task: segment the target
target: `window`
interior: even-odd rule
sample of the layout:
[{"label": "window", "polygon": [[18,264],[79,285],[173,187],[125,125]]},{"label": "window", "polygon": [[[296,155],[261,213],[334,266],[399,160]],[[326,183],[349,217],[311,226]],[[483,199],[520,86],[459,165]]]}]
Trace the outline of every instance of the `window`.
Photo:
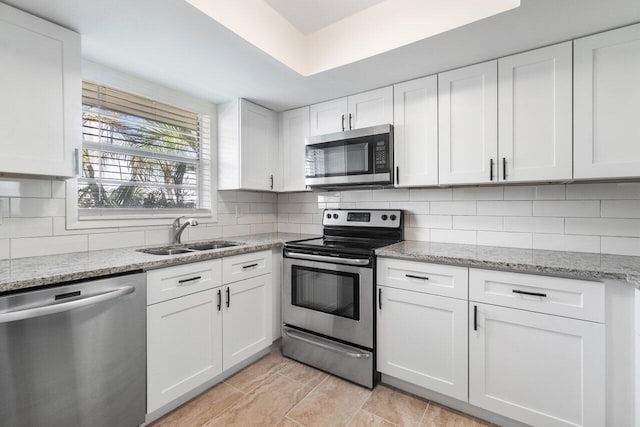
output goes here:
[{"label": "window", "polygon": [[209,117],[108,87],[85,81],[82,92],[83,106],[82,117],[83,131],[82,172],[77,185],[77,203],[80,216],[147,215],[210,212],[210,132]]}]

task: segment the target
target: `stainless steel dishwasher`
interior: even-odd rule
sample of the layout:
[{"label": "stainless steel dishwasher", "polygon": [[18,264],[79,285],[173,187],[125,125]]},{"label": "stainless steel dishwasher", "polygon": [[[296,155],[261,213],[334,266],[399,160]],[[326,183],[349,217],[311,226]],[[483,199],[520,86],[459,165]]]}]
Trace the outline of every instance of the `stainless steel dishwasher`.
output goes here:
[{"label": "stainless steel dishwasher", "polygon": [[4,427],[12,426],[84,426],[91,427],[106,426],[133,427],[144,423],[146,408],[146,275],[142,273],[128,275],[72,284],[0,297],[0,425]]}]

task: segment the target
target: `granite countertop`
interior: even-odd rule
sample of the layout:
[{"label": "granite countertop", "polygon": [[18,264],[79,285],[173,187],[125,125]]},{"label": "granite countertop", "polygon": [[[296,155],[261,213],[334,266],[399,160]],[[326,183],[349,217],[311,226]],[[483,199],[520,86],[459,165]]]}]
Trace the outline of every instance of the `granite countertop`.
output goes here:
[{"label": "granite countertop", "polygon": [[153,255],[139,252],[134,248],[126,248],[24,258],[9,260],[0,260],[0,294],[8,292],[70,281],[95,278],[120,273],[166,267],[186,263],[236,255],[279,247],[286,241],[317,237],[313,235],[286,233],[266,233],[246,236],[235,236],[218,239],[238,243],[239,246],[173,255]]},{"label": "granite countertop", "polygon": [[571,277],[589,280],[612,280],[625,281],[640,289],[640,257],[586,253],[508,248],[487,246],[409,241],[405,241],[376,250],[377,256],[437,263],[461,265],[471,267],[506,270],[525,273],[544,274]]}]

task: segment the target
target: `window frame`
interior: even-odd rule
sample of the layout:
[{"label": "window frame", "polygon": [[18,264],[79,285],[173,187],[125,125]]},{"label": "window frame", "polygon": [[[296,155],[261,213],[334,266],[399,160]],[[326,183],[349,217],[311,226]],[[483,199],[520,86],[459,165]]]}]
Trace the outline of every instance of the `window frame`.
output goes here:
[{"label": "window frame", "polygon": [[[188,95],[170,88],[153,83],[87,60],[82,60],[82,78],[95,83],[167,104],[199,114],[209,123],[210,131],[208,145],[210,153],[209,159],[210,193],[208,198],[210,202],[210,208],[159,210],[149,209],[149,213],[138,210],[134,212],[123,209],[116,209],[112,212],[107,212],[103,209],[99,214],[91,215],[83,215],[78,205],[78,179],[74,178],[66,180],[66,229],[129,227],[142,226],[158,226],[171,224],[175,218],[183,215],[200,218],[203,222],[217,223],[217,122],[216,105],[208,101]],[[83,114],[80,107],[78,114]],[[202,142],[207,145],[207,140]]]}]

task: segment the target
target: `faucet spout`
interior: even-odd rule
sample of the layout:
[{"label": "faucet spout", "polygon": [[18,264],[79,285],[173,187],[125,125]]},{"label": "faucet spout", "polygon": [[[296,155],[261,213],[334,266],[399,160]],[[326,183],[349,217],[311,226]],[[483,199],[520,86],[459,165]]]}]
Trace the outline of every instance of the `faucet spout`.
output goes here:
[{"label": "faucet spout", "polygon": [[192,218],[188,219],[181,225],[181,219],[186,217],[182,216],[175,219],[173,223],[173,232],[174,230],[173,238],[173,244],[181,244],[181,238],[182,234],[186,228],[190,225],[194,227],[198,225],[198,221]]}]

